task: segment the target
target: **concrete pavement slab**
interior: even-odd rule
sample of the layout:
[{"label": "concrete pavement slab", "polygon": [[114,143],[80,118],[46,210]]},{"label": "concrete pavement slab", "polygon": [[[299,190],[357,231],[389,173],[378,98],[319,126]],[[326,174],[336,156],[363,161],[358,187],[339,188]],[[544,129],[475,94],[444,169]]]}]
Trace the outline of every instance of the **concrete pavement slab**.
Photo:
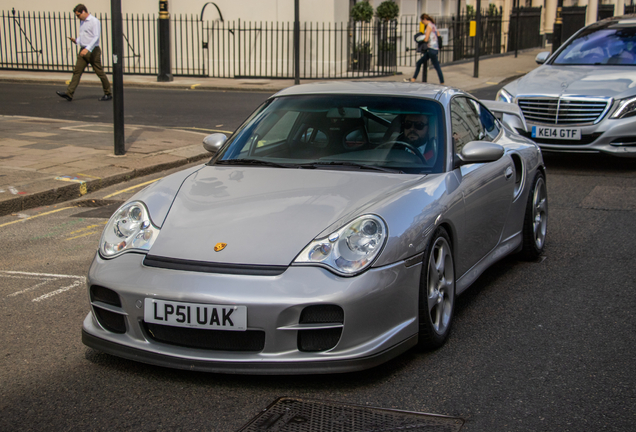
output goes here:
[{"label": "concrete pavement slab", "polygon": [[[124,156],[114,156],[113,125],[11,116],[0,116],[0,187],[0,215],[77,198],[91,191],[136,177],[182,165],[212,156],[200,145],[205,133],[144,126],[126,126],[125,135],[128,151]],[[29,133],[28,140],[21,139],[25,133]]]}]

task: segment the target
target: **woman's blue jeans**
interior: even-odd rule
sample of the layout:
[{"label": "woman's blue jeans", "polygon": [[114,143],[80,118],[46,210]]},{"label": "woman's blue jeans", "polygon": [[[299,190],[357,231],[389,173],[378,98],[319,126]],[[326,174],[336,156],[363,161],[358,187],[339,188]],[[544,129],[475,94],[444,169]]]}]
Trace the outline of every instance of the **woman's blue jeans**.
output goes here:
[{"label": "woman's blue jeans", "polygon": [[416,69],[413,78],[416,79],[419,73],[421,68],[425,63],[428,59],[430,59],[438,75],[440,83],[442,84],[444,83],[444,79],[440,64],[438,58],[438,50],[434,49],[428,49],[421,57],[416,64]]}]

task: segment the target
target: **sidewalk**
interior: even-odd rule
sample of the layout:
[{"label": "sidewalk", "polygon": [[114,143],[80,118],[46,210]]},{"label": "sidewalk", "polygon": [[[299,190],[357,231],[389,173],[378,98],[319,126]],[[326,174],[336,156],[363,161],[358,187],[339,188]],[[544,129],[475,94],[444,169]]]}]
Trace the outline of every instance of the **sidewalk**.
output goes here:
[{"label": "sidewalk", "polygon": [[[89,192],[136,177],[160,171],[210,157],[201,144],[205,134],[196,132],[125,124],[126,155],[113,156],[113,125],[15,116],[0,116],[0,216],[40,206],[76,199]],[[446,84],[469,91],[497,84],[505,80],[525,74],[537,67],[534,57],[546,48],[520,51],[517,58],[511,54],[479,60],[479,78],[473,78],[474,61],[448,65],[442,68]],[[272,92],[294,85],[294,80],[254,79],[232,79],[189,77],[177,77],[170,83],[158,83],[155,76],[124,75],[125,87],[172,88],[203,90],[261,91]],[[9,71],[0,70],[0,82],[49,83],[64,85],[71,73]],[[367,81],[400,81],[411,76],[415,68],[399,68],[400,75],[362,80]],[[82,85],[101,85],[95,74],[88,72],[82,76]],[[433,69],[428,70],[428,82],[438,83],[437,75]],[[314,80],[300,80],[305,84]],[[85,139],[88,133],[92,139]]]}]

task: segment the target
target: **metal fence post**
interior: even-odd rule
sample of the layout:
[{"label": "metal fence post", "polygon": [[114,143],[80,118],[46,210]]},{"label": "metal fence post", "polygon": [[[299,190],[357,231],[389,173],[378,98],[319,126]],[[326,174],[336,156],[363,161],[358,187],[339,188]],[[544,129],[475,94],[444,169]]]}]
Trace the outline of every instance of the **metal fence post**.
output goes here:
[{"label": "metal fence post", "polygon": [[113,103],[114,133],[114,151],[115,155],[125,155],[124,118],[123,67],[123,31],[121,7],[121,0],[111,0],[112,30],[113,68],[113,90],[114,94]]},{"label": "metal fence post", "polygon": [[169,82],[174,80],[173,76],[171,72],[170,33],[170,18],[168,10],[168,0],[159,0],[159,17],[158,21],[159,43],[159,73],[157,79],[160,82]]},{"label": "metal fence post", "polygon": [[474,51],[475,55],[474,62],[474,76],[475,78],[479,77],[479,59],[480,51],[481,29],[481,0],[477,0],[476,11],[476,27],[475,44]]}]

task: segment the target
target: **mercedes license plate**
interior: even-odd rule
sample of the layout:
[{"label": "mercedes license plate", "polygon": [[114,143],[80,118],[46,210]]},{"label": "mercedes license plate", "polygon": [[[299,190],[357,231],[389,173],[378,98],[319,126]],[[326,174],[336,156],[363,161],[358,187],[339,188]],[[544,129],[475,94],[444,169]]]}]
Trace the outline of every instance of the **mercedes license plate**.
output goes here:
[{"label": "mercedes license plate", "polygon": [[223,305],[218,305],[178,302],[149,298],[145,298],[144,318],[145,322],[179,327],[222,330],[245,331],[247,327],[247,306]]},{"label": "mercedes license plate", "polygon": [[554,127],[532,126],[532,138],[545,138],[549,139],[570,140],[581,140],[581,128],[560,128]]}]

